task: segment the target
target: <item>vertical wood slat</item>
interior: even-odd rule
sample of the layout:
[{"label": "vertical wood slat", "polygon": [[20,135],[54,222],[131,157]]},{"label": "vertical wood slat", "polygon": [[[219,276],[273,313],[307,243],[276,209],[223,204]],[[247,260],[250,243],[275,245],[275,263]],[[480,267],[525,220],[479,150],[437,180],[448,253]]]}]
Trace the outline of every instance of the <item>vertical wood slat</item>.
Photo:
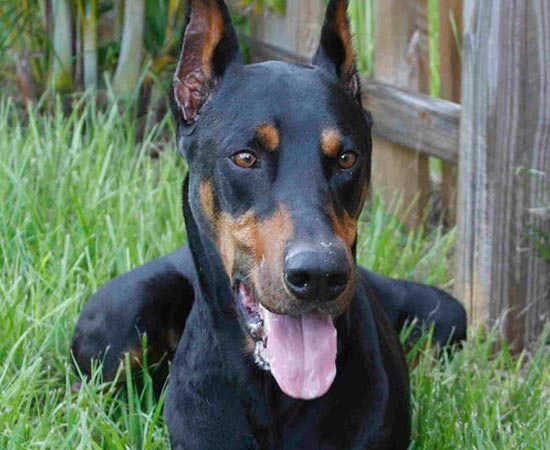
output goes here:
[{"label": "vertical wood slat", "polygon": [[[461,95],[461,74],[462,68],[459,44],[462,36],[463,24],[462,18],[463,12],[463,0],[439,0],[439,49],[440,71],[440,97],[444,99],[459,103]],[[456,165],[442,162],[442,199],[444,214],[444,221],[447,226],[455,226],[457,212],[456,195],[458,184],[458,171]],[[456,27],[457,37],[453,28],[453,20]]]},{"label": "vertical wood slat", "polygon": [[[374,7],[374,77],[379,80],[399,87],[427,92],[429,81],[427,58],[428,47],[427,42],[426,0],[374,0]],[[392,203],[396,197],[401,197],[404,213],[401,218],[407,226],[413,228],[421,222],[428,199],[430,185],[428,159],[425,155],[413,152],[405,147],[374,138],[373,161],[373,188],[385,203]]]},{"label": "vertical wood slat", "polygon": [[257,41],[274,44],[280,49],[308,60],[312,57],[317,47],[324,14],[325,4],[322,0],[287,1],[287,10],[284,16],[268,11],[264,16],[253,18],[251,22],[252,28],[251,34]]},{"label": "vertical wood slat", "polygon": [[550,318],[550,264],[538,253],[532,231],[537,228],[543,235],[550,236],[550,78],[550,6],[547,0],[483,0],[466,0],[464,10],[464,29],[462,101],[463,109],[459,163],[459,203],[456,289],[468,305],[474,324],[499,322],[505,338],[518,349],[537,336]]}]

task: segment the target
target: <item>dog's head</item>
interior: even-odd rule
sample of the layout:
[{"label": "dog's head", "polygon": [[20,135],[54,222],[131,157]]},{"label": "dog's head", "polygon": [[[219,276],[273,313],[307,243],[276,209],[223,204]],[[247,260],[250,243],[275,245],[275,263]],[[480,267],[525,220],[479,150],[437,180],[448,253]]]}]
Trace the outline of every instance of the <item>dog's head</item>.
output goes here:
[{"label": "dog's head", "polygon": [[296,398],[314,398],[326,393],[335,376],[336,333],[332,320],[347,309],[354,295],[356,274],[355,251],[358,218],[367,193],[371,155],[370,122],[361,105],[359,82],[346,12],[347,0],[331,0],[328,7],[319,48],[311,65],[296,65],[278,62],[243,66],[235,31],[223,0],[192,0],[173,85],[173,108],[177,125],[178,147],[189,163],[189,204],[195,221],[202,232],[214,241],[233,289],[235,306],[258,364],[272,372],[283,391]]}]

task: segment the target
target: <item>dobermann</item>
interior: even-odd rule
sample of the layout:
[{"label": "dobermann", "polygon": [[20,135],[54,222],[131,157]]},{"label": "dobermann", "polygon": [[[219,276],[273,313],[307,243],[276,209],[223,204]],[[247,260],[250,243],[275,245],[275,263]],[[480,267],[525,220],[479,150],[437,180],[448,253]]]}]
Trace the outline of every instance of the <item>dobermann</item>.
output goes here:
[{"label": "dobermann", "polygon": [[319,48],[310,66],[276,62],[244,65],[228,10],[222,0],[191,0],[189,6],[179,62],[173,84],[173,110],[177,126],[177,147],[188,163],[189,171],[183,187],[183,207],[189,245],[116,278],[99,290],[86,305],[77,325],[71,351],[84,374],[89,374],[92,359],[103,359],[104,377],[112,380],[126,352],[139,364],[142,335],[147,335],[149,361],[173,357],[164,412],[174,449],[407,449],[410,440],[409,373],[396,333],[407,319],[417,318],[419,326],[434,325],[435,340],[442,344],[464,340],[466,331],[465,311],[457,301],[438,289],[376,275],[356,265],[357,222],[367,194],[371,168],[371,119],[362,106],[345,0],[329,1]]}]

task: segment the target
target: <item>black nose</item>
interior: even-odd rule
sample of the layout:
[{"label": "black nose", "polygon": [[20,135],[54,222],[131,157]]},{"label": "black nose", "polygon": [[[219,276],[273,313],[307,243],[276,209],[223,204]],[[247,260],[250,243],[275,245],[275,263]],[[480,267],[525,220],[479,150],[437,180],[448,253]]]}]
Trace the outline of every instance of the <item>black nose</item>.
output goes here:
[{"label": "black nose", "polygon": [[293,295],[302,300],[310,302],[326,302],[334,300],[344,291],[349,281],[351,269],[345,249],[335,244],[319,249],[309,247],[293,248],[289,251],[285,259],[284,274],[285,282],[287,287]]}]

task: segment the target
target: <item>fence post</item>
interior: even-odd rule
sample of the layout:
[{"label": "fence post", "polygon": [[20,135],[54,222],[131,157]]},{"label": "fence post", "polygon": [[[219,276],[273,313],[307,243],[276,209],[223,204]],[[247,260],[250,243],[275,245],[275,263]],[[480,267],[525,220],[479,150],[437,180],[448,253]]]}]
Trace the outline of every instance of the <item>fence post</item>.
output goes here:
[{"label": "fence post", "polygon": [[[378,80],[403,88],[427,92],[429,84],[426,8],[426,0],[374,0],[374,77]],[[403,210],[409,212],[401,218],[407,226],[414,227],[421,222],[429,195],[430,183],[428,160],[427,156],[413,151],[405,147],[385,141],[375,137],[373,141],[373,187],[385,204],[391,203],[395,198],[400,197],[403,203]]]},{"label": "fence post", "polygon": [[549,260],[550,208],[550,10],[547,0],[465,0],[464,25],[461,146],[459,157],[458,233],[456,286],[459,296],[465,300],[474,324],[491,323],[498,319],[504,336],[517,350],[538,335],[550,317],[550,265]]},{"label": "fence post", "polygon": [[[463,0],[439,0],[439,39],[440,81],[440,97],[444,99],[459,103],[461,96],[461,71],[462,67],[460,49],[463,27],[462,23],[463,7]],[[444,214],[444,223],[449,226],[455,226],[457,210],[456,198],[458,183],[458,173],[456,165],[442,162],[442,199]]]}]

